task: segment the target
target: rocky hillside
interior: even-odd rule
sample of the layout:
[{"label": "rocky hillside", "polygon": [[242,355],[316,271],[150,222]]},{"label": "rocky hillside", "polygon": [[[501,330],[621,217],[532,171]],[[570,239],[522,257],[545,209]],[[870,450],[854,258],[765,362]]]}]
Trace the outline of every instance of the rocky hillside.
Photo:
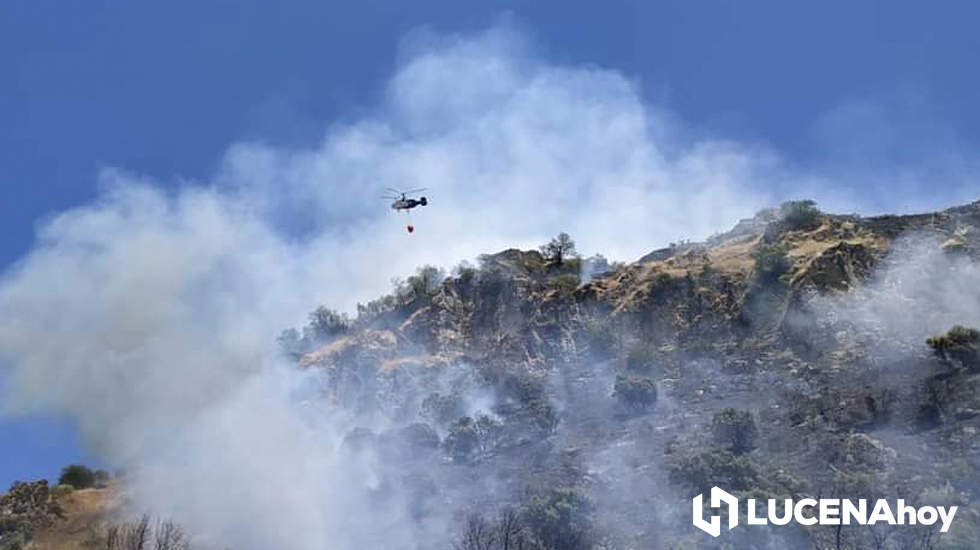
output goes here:
[{"label": "rocky hillside", "polygon": [[104,548],[104,533],[108,525],[117,519],[116,514],[119,510],[119,497],[113,488],[95,488],[76,490],[62,486],[50,488],[45,480],[14,483],[7,492],[0,497],[0,548],[32,550],[63,550],[93,548]]},{"label": "rocky hillside", "polygon": [[[496,548],[507,511],[517,514],[517,531],[536,548],[627,548],[752,546],[840,548],[968,548],[980,534],[980,519],[969,505],[977,499],[980,398],[976,342],[967,331],[938,338],[957,326],[980,323],[980,202],[926,215],[867,217],[823,214],[806,201],[761,213],[704,242],[672,244],[627,265],[606,265],[601,258],[554,260],[537,251],[508,250],[480,258],[479,266],[462,266],[443,279],[435,270],[423,270],[397,286],[393,294],[361,306],[357,317],[309,327],[303,339],[283,339],[301,367],[324,373],[324,399],[358,413],[364,425],[348,435],[352,446],[387,449],[409,439],[412,451],[399,459],[407,472],[426,471],[426,480],[401,479],[420,522],[434,509],[453,508],[456,542],[467,548]],[[874,530],[858,526],[742,529],[715,541],[691,528],[689,498],[714,485],[741,495],[860,498],[894,497],[963,507],[951,532],[942,536],[923,526]],[[461,480],[482,480],[465,493],[452,488]]]},{"label": "rocky hillside", "polygon": [[[304,374],[302,400],[319,399],[329,406],[310,413],[324,432],[340,431],[335,467],[345,472],[343,488],[315,488],[342,500],[345,509],[370,511],[370,522],[355,527],[357,546],[368,548],[459,548],[465,550],[716,548],[975,548],[980,531],[980,331],[980,268],[980,202],[926,215],[867,217],[825,214],[803,200],[763,212],[706,241],[676,243],[624,265],[573,255],[567,240],[542,251],[504,250],[447,274],[428,266],[395,285],[393,293],[359,307],[355,318],[318,307],[304,331],[286,330],[279,338],[284,357]],[[903,498],[909,503],[961,507],[949,532],[941,535],[937,526],[742,526],[715,539],[691,527],[691,497],[716,485],[744,498]],[[44,484],[14,486],[0,502],[0,543],[23,542],[33,548],[109,547],[113,538],[105,517],[115,505],[107,492],[52,496]],[[138,523],[116,532],[139,533]]]}]

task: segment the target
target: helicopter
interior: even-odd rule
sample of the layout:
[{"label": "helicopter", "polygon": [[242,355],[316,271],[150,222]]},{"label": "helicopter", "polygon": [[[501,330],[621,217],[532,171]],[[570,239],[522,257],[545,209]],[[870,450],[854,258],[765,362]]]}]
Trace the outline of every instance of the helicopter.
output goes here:
[{"label": "helicopter", "polygon": [[[402,191],[392,188],[386,188],[387,194],[382,197],[387,200],[392,200],[391,207],[394,211],[404,212],[408,214],[410,210],[420,206],[425,206],[429,203],[424,195],[417,198],[409,196],[426,190],[426,188],[419,188],[406,191]],[[407,226],[407,230],[410,234],[415,230],[410,218]]]}]

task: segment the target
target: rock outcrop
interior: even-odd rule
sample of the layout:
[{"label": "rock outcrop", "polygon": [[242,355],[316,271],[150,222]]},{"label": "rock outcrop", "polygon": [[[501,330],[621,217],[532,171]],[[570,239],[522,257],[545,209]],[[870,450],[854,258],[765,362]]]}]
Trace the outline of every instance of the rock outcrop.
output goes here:
[{"label": "rock outcrop", "polygon": [[38,530],[49,526],[63,517],[63,510],[52,496],[47,480],[39,480],[32,482],[17,482],[13,483],[7,493],[0,496],[0,544],[7,540],[28,539],[30,535]]}]

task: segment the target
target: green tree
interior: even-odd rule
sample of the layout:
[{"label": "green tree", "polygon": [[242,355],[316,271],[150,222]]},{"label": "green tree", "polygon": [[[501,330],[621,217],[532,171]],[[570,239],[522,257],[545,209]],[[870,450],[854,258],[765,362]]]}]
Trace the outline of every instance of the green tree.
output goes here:
[{"label": "green tree", "polygon": [[562,232],[546,244],[540,247],[540,251],[545,258],[555,264],[560,265],[569,258],[578,258],[579,256],[576,250],[574,240],[566,233]]},{"label": "green tree", "polygon": [[64,467],[61,471],[58,481],[58,485],[70,485],[76,489],[80,489],[94,487],[96,480],[95,472],[83,465],[73,464]]}]

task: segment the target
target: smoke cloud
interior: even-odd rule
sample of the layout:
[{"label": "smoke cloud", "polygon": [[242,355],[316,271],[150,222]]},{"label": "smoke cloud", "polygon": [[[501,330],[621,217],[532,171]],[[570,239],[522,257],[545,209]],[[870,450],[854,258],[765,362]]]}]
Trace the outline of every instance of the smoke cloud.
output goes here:
[{"label": "smoke cloud", "polygon": [[[217,174],[172,190],[139,175],[110,168],[99,175],[103,190],[98,201],[61,213],[40,225],[35,247],[0,279],[0,362],[9,392],[5,397],[6,412],[59,411],[76,419],[87,444],[110,464],[132,469],[134,505],[171,515],[214,544],[287,549],[381,547],[380,536],[392,547],[414,547],[446,528],[446,523],[409,521],[398,490],[381,503],[374,493],[386,467],[376,456],[351,456],[342,445],[344,433],[366,421],[329,408],[318,389],[319,376],[280,364],[273,340],[280,330],[301,321],[317,303],[346,310],[387,290],[391,279],[427,262],[443,266],[507,247],[534,247],[560,231],[570,232],[583,252],[630,260],[673,239],[705,237],[782,198],[771,191],[796,180],[796,189],[817,189],[821,179],[796,175],[766,147],[697,136],[662,110],[644,103],[634,82],[613,70],[555,65],[539,58],[526,37],[504,23],[474,36],[435,36],[419,33],[406,42],[404,61],[389,82],[383,103],[364,120],[331,126],[320,144],[300,151],[244,142],[230,147]],[[406,216],[394,214],[380,198],[386,188],[427,187],[430,206],[414,211],[415,235],[405,234]],[[813,196],[836,196],[830,189]]]}]

